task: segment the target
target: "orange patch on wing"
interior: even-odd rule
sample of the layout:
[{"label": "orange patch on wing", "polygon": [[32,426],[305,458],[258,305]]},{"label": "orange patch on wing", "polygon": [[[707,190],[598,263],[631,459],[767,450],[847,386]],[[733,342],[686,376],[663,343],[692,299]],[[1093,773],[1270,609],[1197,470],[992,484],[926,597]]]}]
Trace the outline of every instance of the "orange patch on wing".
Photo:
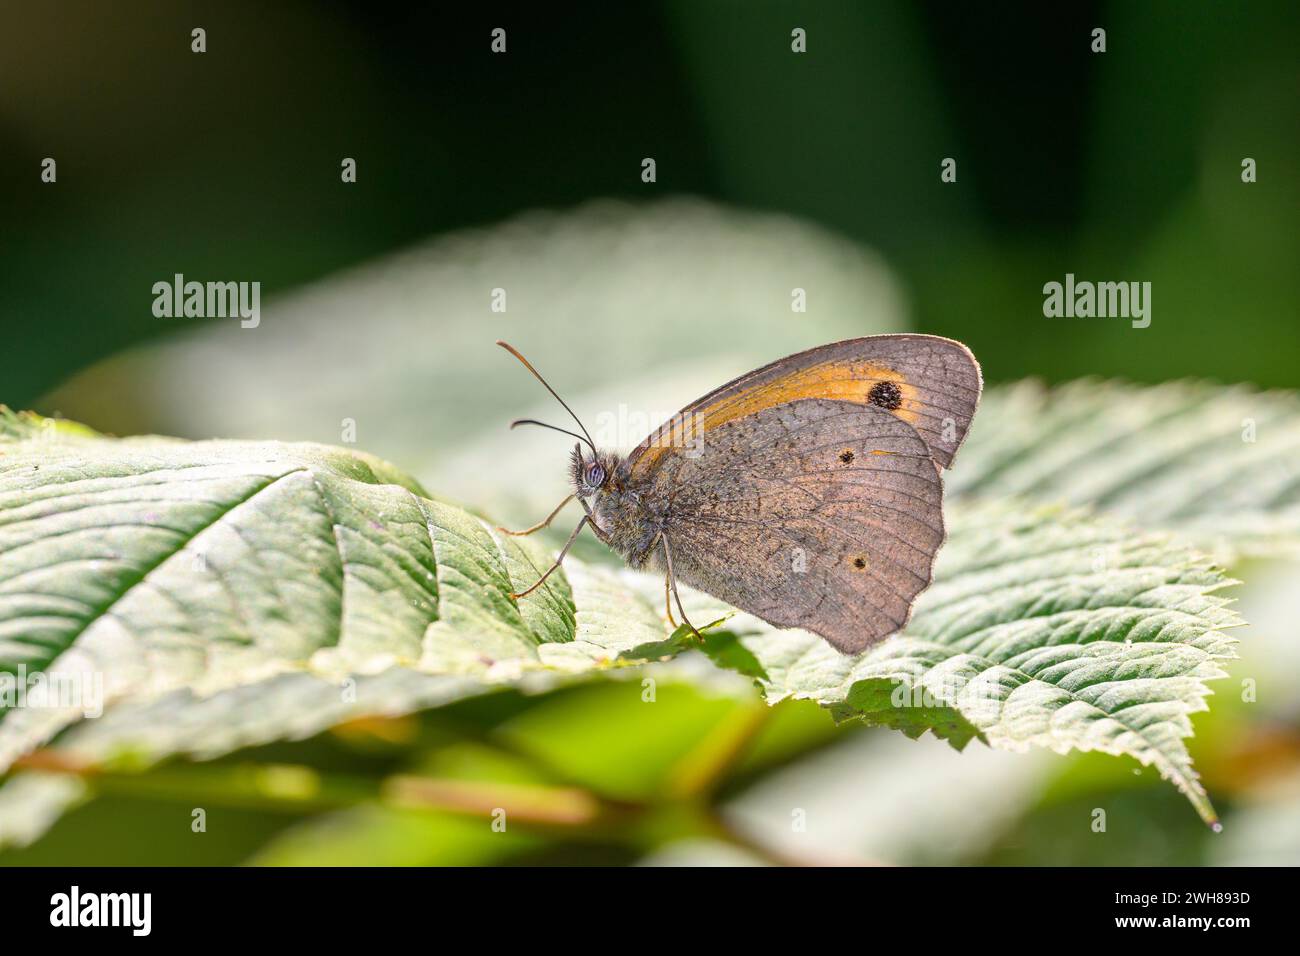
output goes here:
[{"label": "orange patch on wing", "polygon": [[650,466],[667,448],[688,445],[699,438],[700,433],[778,405],[801,399],[816,398],[868,404],[870,390],[881,382],[891,382],[898,386],[902,401],[897,410],[884,409],[913,425],[917,416],[913,400],[917,390],[902,374],[889,367],[872,363],[824,363],[797,370],[779,379],[768,381],[740,392],[720,397],[710,404],[676,417],[664,426],[641,457],[638,467]]}]

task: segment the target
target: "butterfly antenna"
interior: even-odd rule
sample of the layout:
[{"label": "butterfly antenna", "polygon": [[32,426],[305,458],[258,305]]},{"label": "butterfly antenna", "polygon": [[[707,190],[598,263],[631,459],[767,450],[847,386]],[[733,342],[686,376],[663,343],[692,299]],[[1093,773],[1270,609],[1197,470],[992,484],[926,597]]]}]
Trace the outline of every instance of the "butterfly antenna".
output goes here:
[{"label": "butterfly antenna", "polygon": [[[587,443],[595,454],[596,450],[594,443],[582,422],[573,411],[520,352],[503,340],[497,340],[496,344],[508,351],[525,366],[565,409],[579,426]],[[542,423],[531,420],[518,420],[515,424],[526,422],[542,425]],[[555,426],[544,425],[544,427],[555,428]]]},{"label": "butterfly antenna", "polygon": [[[528,424],[535,425],[562,433],[578,439],[580,441],[590,443],[582,435],[569,430],[533,419],[516,419],[510,423],[510,428],[512,429],[519,425]],[[591,446],[594,454],[596,452],[595,446]]]}]

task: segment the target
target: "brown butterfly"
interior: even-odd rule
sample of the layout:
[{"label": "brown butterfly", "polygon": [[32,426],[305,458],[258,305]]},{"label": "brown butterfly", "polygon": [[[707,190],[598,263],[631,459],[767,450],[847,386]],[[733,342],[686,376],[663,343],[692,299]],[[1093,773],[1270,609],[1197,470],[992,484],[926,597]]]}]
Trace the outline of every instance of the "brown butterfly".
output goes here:
[{"label": "brown butterfly", "polygon": [[574,497],[586,511],[553,566],[516,599],[533,592],[561,563],[584,526],[633,566],[664,572],[668,619],[674,623],[669,595],[689,628],[676,585],[682,581],[779,627],[799,627],[818,634],[843,653],[858,653],[904,628],[916,596],[931,583],[933,562],[945,537],[940,469],[949,467],[976,410],[982,388],[981,368],[965,345],[938,336],[899,334],[850,339],[794,354],[742,376],[697,400],[660,427],[626,457],[597,449],[581,421],[518,351],[498,341],[533,373],[578,423],[582,435],[533,420],[515,421],[552,428],[579,439],[571,458],[572,493],[539,525],[509,534],[528,534],[546,527]]}]

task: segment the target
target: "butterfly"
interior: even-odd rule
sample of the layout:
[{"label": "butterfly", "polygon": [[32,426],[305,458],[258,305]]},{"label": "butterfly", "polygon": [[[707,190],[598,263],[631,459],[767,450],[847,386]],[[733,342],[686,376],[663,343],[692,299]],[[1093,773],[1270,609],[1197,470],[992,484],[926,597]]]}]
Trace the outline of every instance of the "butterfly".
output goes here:
[{"label": "butterfly", "polygon": [[903,629],[918,595],[931,583],[935,558],[945,538],[941,470],[950,467],[974,416],[982,390],[982,371],[969,349],[957,341],[930,335],[891,333],[836,342],[791,355],[739,377],[695,401],[659,427],[626,457],[597,447],[575,413],[516,349],[500,341],[546,387],[578,424],[581,434],[528,418],[511,423],[544,426],[578,439],[570,459],[571,494],[540,524],[507,534],[530,534],[548,526],[573,499],[585,512],[552,567],[515,599],[527,597],[557,569],[582,530],[588,527],[632,567],[664,574],[667,618],[676,627],[671,602],[695,636],[700,634],[684,612],[677,585],[683,582],[778,627],[797,627],[815,633],[845,654],[857,654]]}]

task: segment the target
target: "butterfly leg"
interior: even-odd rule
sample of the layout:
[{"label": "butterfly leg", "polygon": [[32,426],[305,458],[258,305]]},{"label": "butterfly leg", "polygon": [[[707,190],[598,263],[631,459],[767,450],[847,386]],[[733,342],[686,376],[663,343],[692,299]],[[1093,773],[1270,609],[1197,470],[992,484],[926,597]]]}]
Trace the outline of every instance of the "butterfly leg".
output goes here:
[{"label": "butterfly leg", "polygon": [[671,605],[670,586],[670,577],[666,573],[665,580],[665,606],[667,619],[674,630],[678,627],[677,623],[673,616]]},{"label": "butterfly leg", "polygon": [[[665,610],[667,619],[674,630],[679,626],[673,616],[671,603],[670,576],[666,571],[664,588],[665,590]],[[656,545],[663,536],[661,531],[650,545],[651,550]]]},{"label": "butterfly leg", "polygon": [[560,512],[575,496],[571,493],[555,508],[545,520],[529,528],[522,530],[512,530],[498,526],[497,530],[512,536],[526,536],[548,527],[555,518]]},{"label": "butterfly leg", "polygon": [[589,505],[586,500],[579,498],[579,502],[586,513],[589,525],[593,533],[603,544],[610,545],[607,534],[601,530]]},{"label": "butterfly leg", "polygon": [[690,622],[684,610],[677,587],[670,549],[667,537],[661,533],[659,538],[662,542],[667,566],[666,587],[670,587],[672,595],[676,601],[678,610],[684,623],[690,628],[697,640],[703,643],[704,639],[697,628]]},{"label": "butterfly leg", "polygon": [[511,599],[517,600],[526,596],[538,588],[553,572],[559,568],[567,553],[583,528],[590,520],[589,516],[584,516],[570,536],[553,565],[531,586],[522,592],[510,594]]}]

